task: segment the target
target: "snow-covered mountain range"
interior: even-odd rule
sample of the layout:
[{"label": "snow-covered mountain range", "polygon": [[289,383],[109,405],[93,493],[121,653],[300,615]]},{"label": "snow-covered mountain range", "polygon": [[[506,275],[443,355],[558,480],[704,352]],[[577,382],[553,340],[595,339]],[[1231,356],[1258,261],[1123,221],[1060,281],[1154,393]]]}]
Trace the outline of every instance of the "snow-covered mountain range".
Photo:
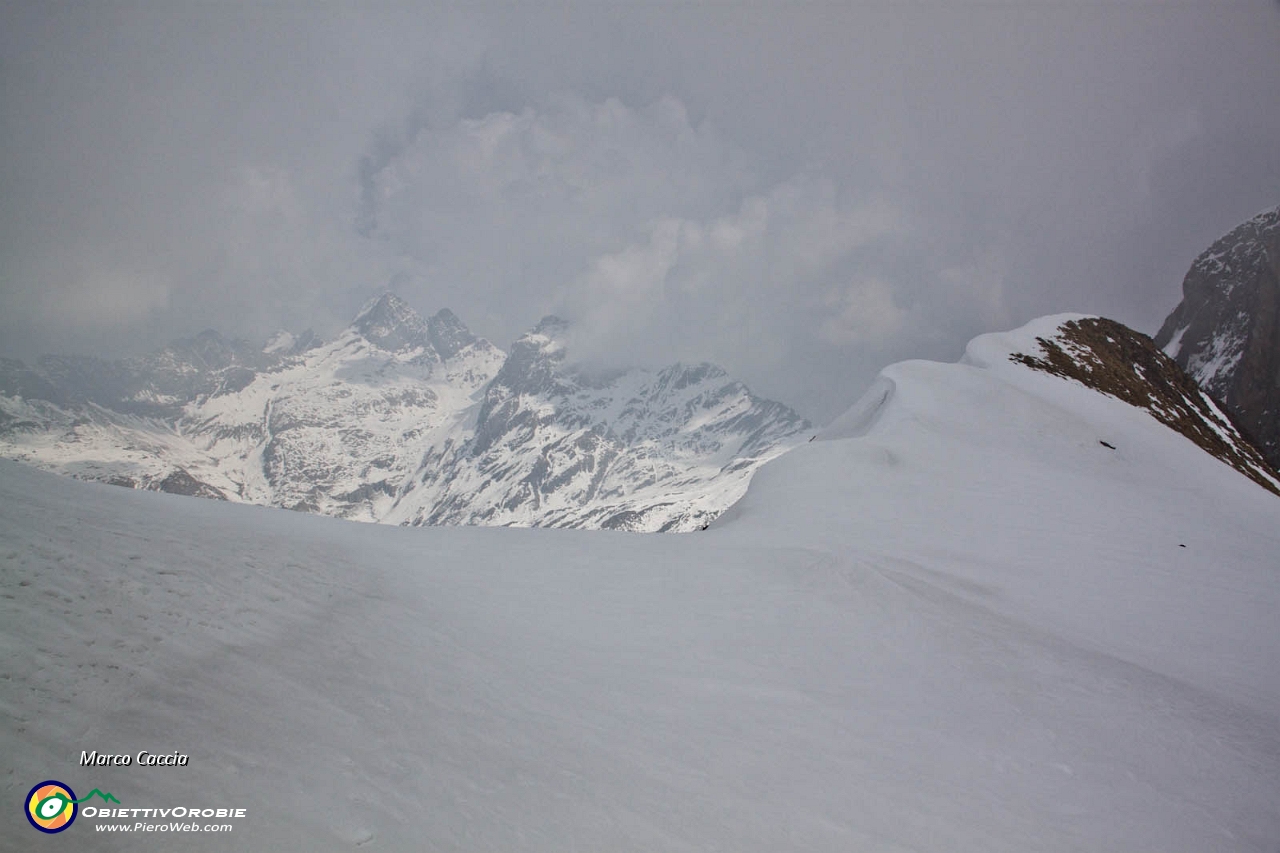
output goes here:
[{"label": "snow-covered mountain range", "polygon": [[[167,819],[81,817],[61,836],[40,837],[15,807],[0,809],[0,850],[177,851],[270,850],[773,851],[1272,851],[1280,834],[1280,506],[1269,469],[1254,469],[1236,434],[1150,343],[1094,318],[1061,315],[972,341],[959,364],[907,361],[885,369],[861,402],[818,435],[759,468],[746,495],[702,534],[643,538],[601,531],[385,527],[73,481],[0,460],[0,785],[12,806],[43,779],[112,793],[124,808],[246,808],[230,833],[131,831]],[[508,386],[489,385],[494,437],[475,458],[511,442],[538,410],[509,403]],[[80,766],[81,750],[190,754],[182,768]],[[531,364],[555,345],[549,326],[526,340]],[[1220,454],[1206,453],[1205,430],[1218,436]],[[569,382],[544,397],[577,394]]]},{"label": "snow-covered mountain range", "polygon": [[1237,420],[1274,466],[1280,466],[1280,206],[1260,213],[1217,240],[1194,261],[1183,282],[1183,300],[1168,317],[1154,340]]},{"label": "snow-covered mountain range", "polygon": [[34,369],[12,360],[0,363],[0,455],[77,477],[134,487],[302,510],[357,520],[397,523],[585,527],[631,530],[688,530],[703,526],[741,495],[754,468],[798,441],[809,424],[785,406],[761,399],[713,365],[674,365],[661,370],[634,369],[593,377],[565,362],[565,324],[551,317],[512,345],[510,354],[475,336],[447,309],[426,320],[392,293],[367,303],[351,324],[331,341],[282,332],[261,349],[208,332],[144,358],[113,362],[98,359],[46,357]]}]

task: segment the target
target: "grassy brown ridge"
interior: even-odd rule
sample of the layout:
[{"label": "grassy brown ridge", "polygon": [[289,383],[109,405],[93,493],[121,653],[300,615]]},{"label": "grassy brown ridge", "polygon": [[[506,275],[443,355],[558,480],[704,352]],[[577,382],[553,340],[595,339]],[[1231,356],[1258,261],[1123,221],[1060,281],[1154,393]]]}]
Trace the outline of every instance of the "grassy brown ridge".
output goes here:
[{"label": "grassy brown ridge", "polygon": [[[1061,377],[1071,379],[1149,412],[1153,417],[1280,497],[1280,476],[1223,410],[1211,402],[1191,377],[1146,336],[1107,318],[1087,318],[1065,322],[1053,338],[1036,338],[1044,357],[1016,353],[1009,356],[1014,362]],[[1235,437],[1231,442],[1225,439],[1222,433]]]}]

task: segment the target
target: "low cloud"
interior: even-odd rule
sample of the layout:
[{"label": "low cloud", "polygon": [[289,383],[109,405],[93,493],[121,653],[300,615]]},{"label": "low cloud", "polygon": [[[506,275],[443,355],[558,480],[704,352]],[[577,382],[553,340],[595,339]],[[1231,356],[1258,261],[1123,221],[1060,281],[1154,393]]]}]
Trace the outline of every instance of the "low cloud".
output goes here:
[{"label": "low cloud", "polygon": [[891,207],[878,201],[854,203],[840,199],[830,181],[796,177],[773,188],[768,194],[746,197],[734,213],[706,220],[665,219],[649,225],[644,239],[595,259],[559,299],[562,311],[579,322],[573,348],[580,358],[592,361],[658,363],[675,359],[717,361],[738,369],[758,372],[776,370],[785,360],[791,339],[812,331],[815,316],[831,311],[830,284],[858,266],[862,252],[902,233],[903,225]]},{"label": "low cloud", "polygon": [[872,277],[856,279],[847,285],[829,290],[824,301],[824,308],[830,312],[819,328],[819,335],[829,343],[840,347],[862,344],[878,348],[899,335],[902,331],[909,313],[897,304],[891,286],[881,279]]},{"label": "low cloud", "polygon": [[45,291],[41,295],[41,313],[46,321],[53,321],[84,330],[127,329],[153,321],[168,307],[170,300],[170,284],[165,280],[146,273],[131,274],[106,264],[103,270],[88,270],[70,280],[62,287]]},{"label": "low cloud", "polygon": [[409,265],[399,284],[420,302],[449,306],[501,337],[513,336],[553,306],[553,295],[601,257],[621,250],[659,219],[708,216],[732,206],[756,183],[740,154],[708,123],[694,124],[680,100],[667,96],[635,108],[614,99],[591,103],[579,95],[562,94],[518,112],[496,112],[438,127],[424,127],[369,179],[369,237]]}]

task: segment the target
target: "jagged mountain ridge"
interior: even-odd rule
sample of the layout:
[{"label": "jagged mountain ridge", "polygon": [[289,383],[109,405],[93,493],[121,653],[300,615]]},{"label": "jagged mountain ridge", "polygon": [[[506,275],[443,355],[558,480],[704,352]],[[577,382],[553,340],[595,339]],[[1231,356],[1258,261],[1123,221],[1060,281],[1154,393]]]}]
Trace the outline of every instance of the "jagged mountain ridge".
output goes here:
[{"label": "jagged mountain ridge", "polygon": [[447,308],[426,320],[392,293],[370,301],[332,342],[282,332],[260,349],[207,332],[142,359],[114,362],[85,358],[45,358],[33,369],[11,360],[0,363],[0,454],[80,478],[314,512],[359,520],[397,523],[596,527],[636,530],[687,530],[703,525],[739,497],[753,468],[782,450],[809,425],[787,407],[757,398],[713,365],[675,365],[660,371],[632,370],[594,379],[563,361],[562,322],[549,318],[505,353],[473,333]]},{"label": "jagged mountain ridge", "polygon": [[[215,459],[239,460],[235,496],[249,502],[376,522],[389,509],[402,482],[416,470],[436,432],[473,404],[473,396],[496,371],[503,354],[489,342],[473,336],[446,310],[425,321],[400,299],[389,294],[367,305],[333,341],[313,347],[301,357],[283,362],[277,370],[261,373],[237,393],[204,397],[188,405],[179,426],[197,447]],[[449,342],[438,351],[432,340]]]},{"label": "jagged mountain ridge", "polygon": [[1280,206],[1259,214],[1220,238],[1194,261],[1183,282],[1183,300],[1167,318],[1154,341],[1231,414],[1274,466],[1280,466]]},{"label": "jagged mountain ridge", "polygon": [[410,492],[401,499],[392,517],[405,524],[523,524],[535,516],[558,526],[672,530],[706,524],[744,492],[751,473],[809,425],[785,405],[759,399],[713,364],[673,365],[659,371],[633,370],[597,378],[566,366],[565,323],[550,316],[514,344],[502,368],[486,388],[470,441],[438,445]]}]

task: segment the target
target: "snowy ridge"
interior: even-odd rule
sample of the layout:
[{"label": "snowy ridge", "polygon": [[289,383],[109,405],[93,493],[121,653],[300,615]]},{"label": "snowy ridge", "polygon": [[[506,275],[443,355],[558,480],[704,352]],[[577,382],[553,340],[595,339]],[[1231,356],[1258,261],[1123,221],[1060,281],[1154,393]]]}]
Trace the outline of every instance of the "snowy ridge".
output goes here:
[{"label": "snowy ridge", "polygon": [[[89,402],[70,411],[43,400],[0,396],[0,431],[4,455],[21,462],[51,469],[79,478],[135,488],[152,489],[227,500],[227,491],[236,484],[220,475],[215,460],[194,447],[167,422],[157,418],[118,413]],[[190,474],[199,471],[199,481]]]},{"label": "snowy ridge", "polygon": [[[1041,358],[1072,315],[974,341],[961,364],[893,364],[848,417],[758,469],[744,498],[701,535],[643,538],[598,531],[383,527],[73,482],[0,461],[0,641],[7,650],[0,694],[13,725],[0,727],[8,790],[16,797],[50,776],[85,790],[103,786],[103,769],[76,766],[77,750],[181,749],[192,757],[183,773],[116,767],[105,778],[124,806],[249,805],[234,831],[236,850],[821,851],[937,850],[1024,853],[1028,850],[1270,851],[1280,833],[1280,592],[1280,500],[1131,403],[1013,358]],[[77,850],[225,851],[229,839],[210,834],[109,836],[84,817],[66,834]],[[14,808],[0,812],[0,845],[29,850],[34,832]]]},{"label": "snowy ridge", "polygon": [[[1218,661],[1209,646],[1235,636],[1231,620],[1173,639],[1128,631],[1125,614],[1149,614],[1153,607],[1143,602],[1169,565],[1192,567],[1222,580],[1245,565],[1271,601],[1280,601],[1274,561],[1266,549],[1280,546],[1279,528],[1262,533],[1280,514],[1273,470],[1256,479],[1213,456],[1147,410],[1089,386],[1030,366],[1021,358],[1091,317],[1065,314],[1039,319],[1017,330],[975,338],[960,364],[908,361],[888,367],[861,402],[811,442],[758,470],[745,497],[712,526],[716,530],[749,519],[744,529],[766,540],[798,525],[812,531],[814,544],[871,550],[947,572],[951,589],[963,589],[966,581],[998,582],[1005,594],[1040,601],[1034,616],[1084,642],[1099,639],[1085,611],[1055,612],[1054,600],[1082,603],[1111,629],[1107,640],[1126,645],[1125,658],[1142,662],[1164,643],[1180,648],[1163,669],[1229,690],[1243,701],[1268,702],[1280,695],[1280,680],[1253,684],[1249,671],[1275,669],[1253,651],[1235,650]],[[1227,426],[1223,439],[1242,440]],[[998,601],[979,595],[988,607]]]}]

